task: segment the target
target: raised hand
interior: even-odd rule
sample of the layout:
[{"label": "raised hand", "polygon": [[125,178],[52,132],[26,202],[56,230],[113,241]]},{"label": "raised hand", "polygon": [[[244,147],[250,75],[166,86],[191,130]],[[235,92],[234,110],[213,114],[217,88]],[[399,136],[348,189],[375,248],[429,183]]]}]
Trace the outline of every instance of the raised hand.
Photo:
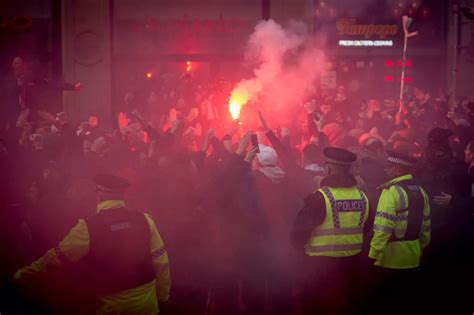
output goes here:
[{"label": "raised hand", "polygon": [[18,118],[16,123],[16,127],[21,128],[22,128],[26,125],[28,121],[28,117],[30,112],[30,109],[27,108],[27,109],[22,110]]},{"label": "raised hand", "polygon": [[267,123],[262,114],[259,110],[258,113],[260,121],[260,125],[261,129],[265,132],[268,132],[269,130]]},{"label": "raised hand", "polygon": [[442,206],[446,206],[450,204],[452,197],[452,195],[442,192],[441,191],[441,195],[434,196],[433,201],[434,203]]},{"label": "raised hand", "polygon": [[119,112],[117,116],[118,121],[118,125],[120,129],[126,128],[128,125],[128,120],[125,112]]},{"label": "raised hand", "polygon": [[81,91],[82,87],[82,83],[79,82],[75,84],[74,87],[74,91],[78,92]]},{"label": "raised hand", "polygon": [[306,109],[309,114],[313,113],[316,109],[315,103],[314,101],[311,101],[307,102],[303,105],[305,109]]},{"label": "raised hand", "polygon": [[250,142],[251,138],[251,135],[254,133],[251,131],[247,131],[242,137],[239,141],[237,151],[236,149],[236,154],[241,155],[244,153]]},{"label": "raised hand", "polygon": [[214,129],[210,128],[207,132],[203,142],[201,150],[204,152],[207,152],[210,142],[210,139],[214,137],[215,136],[215,132]]},{"label": "raised hand", "polygon": [[259,148],[258,146],[254,146],[248,151],[245,158],[244,157],[244,161],[250,164],[252,162],[259,150]]}]

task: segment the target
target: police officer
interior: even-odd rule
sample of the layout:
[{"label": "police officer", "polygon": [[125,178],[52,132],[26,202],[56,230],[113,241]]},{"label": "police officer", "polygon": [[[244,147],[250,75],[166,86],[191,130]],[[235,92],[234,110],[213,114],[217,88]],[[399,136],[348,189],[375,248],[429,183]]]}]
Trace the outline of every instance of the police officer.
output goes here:
[{"label": "police officer", "polygon": [[80,219],[78,223],[54,249],[50,249],[45,255],[34,262],[28,267],[21,268],[15,275],[15,279],[25,281],[35,275],[50,271],[52,267],[63,267],[75,263],[83,262],[87,270],[86,275],[77,285],[86,287],[94,291],[98,301],[96,314],[155,314],[159,313],[158,304],[168,305],[170,286],[170,275],[167,252],[151,216],[125,208],[124,193],[129,184],[128,180],[115,176],[101,173],[94,178],[97,188],[98,205],[96,214],[85,219]]},{"label": "police officer", "polygon": [[356,155],[346,150],[333,147],[324,148],[326,178],[321,181],[321,188],[306,198],[304,207],[297,216],[292,233],[293,244],[305,252],[303,295],[302,303],[306,313],[336,314],[347,313],[356,308],[358,291],[359,257],[363,241],[363,228],[368,216],[369,204],[365,193],[356,187],[357,181],[350,173],[351,163],[356,160]]},{"label": "police officer", "polygon": [[[379,294],[373,301],[374,314],[382,311],[380,307],[387,308],[387,303],[393,304],[393,298],[397,299],[397,306],[410,304],[409,300],[414,299],[411,307],[417,303],[423,303],[421,296],[422,290],[416,272],[410,272],[420,266],[420,258],[424,249],[430,242],[431,227],[429,198],[424,189],[418,185],[413,178],[412,172],[417,159],[392,151],[388,151],[388,164],[385,170],[387,175],[390,180],[381,186],[382,192],[378,204],[373,229],[374,233],[370,245],[369,258],[373,259],[374,265],[374,277],[380,283],[376,288]],[[394,307],[382,310],[387,313],[398,312]],[[403,292],[403,298],[400,299],[400,292]],[[416,287],[416,291],[411,290]]]}]

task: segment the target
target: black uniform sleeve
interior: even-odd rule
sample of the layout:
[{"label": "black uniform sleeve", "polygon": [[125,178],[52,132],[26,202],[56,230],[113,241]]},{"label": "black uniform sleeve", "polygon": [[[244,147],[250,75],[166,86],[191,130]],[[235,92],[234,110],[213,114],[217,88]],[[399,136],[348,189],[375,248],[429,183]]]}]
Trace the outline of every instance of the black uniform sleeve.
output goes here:
[{"label": "black uniform sleeve", "polygon": [[320,192],[315,192],[307,197],[305,200],[305,204],[302,210],[298,214],[297,216],[291,232],[291,241],[294,247],[298,249],[302,248],[310,237],[313,229],[324,222],[326,214],[326,209],[325,202],[324,198]]}]

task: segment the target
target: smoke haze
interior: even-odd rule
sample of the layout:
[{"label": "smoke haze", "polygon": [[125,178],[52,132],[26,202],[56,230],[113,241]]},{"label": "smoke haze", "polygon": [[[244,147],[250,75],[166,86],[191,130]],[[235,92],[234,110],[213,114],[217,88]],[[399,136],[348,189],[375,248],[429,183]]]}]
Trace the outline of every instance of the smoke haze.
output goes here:
[{"label": "smoke haze", "polygon": [[[232,93],[231,99],[238,99],[241,103],[256,102],[256,107],[266,113],[266,116],[273,120],[277,118],[280,123],[285,123],[289,121],[293,112],[300,107],[302,102],[314,92],[315,82],[325,67],[325,58],[322,52],[314,47],[314,43],[309,37],[305,25],[300,22],[292,22],[284,28],[272,20],[262,21],[256,25],[254,33],[250,36],[245,53],[246,64],[253,66],[253,77],[239,82],[235,87]],[[251,112],[246,114],[245,108],[242,113],[244,123],[249,122],[250,118],[245,117],[256,114]]]}]

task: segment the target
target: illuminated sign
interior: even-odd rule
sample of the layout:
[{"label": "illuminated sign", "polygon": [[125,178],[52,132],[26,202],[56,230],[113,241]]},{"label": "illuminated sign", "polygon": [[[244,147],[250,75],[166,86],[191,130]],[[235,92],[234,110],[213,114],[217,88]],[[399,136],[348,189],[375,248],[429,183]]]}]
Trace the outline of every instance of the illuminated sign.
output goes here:
[{"label": "illuminated sign", "polygon": [[348,19],[345,18],[337,20],[336,24],[336,28],[339,35],[363,36],[367,39],[372,37],[377,36],[382,39],[387,37],[396,35],[398,31],[398,24],[356,24],[356,19]]},{"label": "illuminated sign", "polygon": [[350,46],[359,47],[391,47],[394,45],[393,40],[339,40],[339,46],[350,47]]}]

